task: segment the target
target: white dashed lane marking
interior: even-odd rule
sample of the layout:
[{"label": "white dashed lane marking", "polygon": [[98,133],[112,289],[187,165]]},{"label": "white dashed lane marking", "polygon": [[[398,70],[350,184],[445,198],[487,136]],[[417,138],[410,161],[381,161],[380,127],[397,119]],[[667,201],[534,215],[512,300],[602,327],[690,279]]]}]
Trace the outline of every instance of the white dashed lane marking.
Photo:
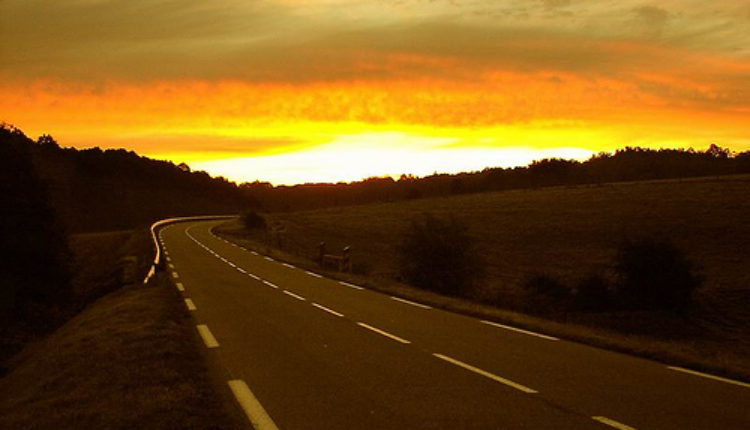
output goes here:
[{"label": "white dashed lane marking", "polygon": [[285,294],[286,294],[299,300],[303,301],[307,300],[305,298],[292,292],[287,290],[286,290],[281,291]]},{"label": "white dashed lane marking", "polygon": [[343,317],[343,314],[342,314],[324,306],[316,303],[312,303],[312,306],[339,317]]},{"label": "white dashed lane marking", "polygon": [[425,305],[408,300],[393,296],[390,296],[391,299],[407,304],[417,307],[425,309],[433,309],[429,306]]},{"label": "white dashed lane marking", "polygon": [[541,338],[554,341],[560,340],[558,338],[522,329],[493,322],[484,320],[481,320],[481,323],[504,329],[521,333]]},{"label": "white dashed lane marking", "polygon": [[228,384],[232,392],[254,428],[258,430],[278,430],[278,428],[256,397],[251,391],[247,385],[243,380],[229,380]]},{"label": "white dashed lane marking", "polygon": [[680,372],[697,376],[714,380],[726,383],[743,387],[750,388],[750,384],[743,382],[721,377],[700,372],[684,368],[673,366],[667,366],[668,369]]},{"label": "white dashed lane marking", "polygon": [[203,324],[197,325],[197,329],[205,344],[207,348],[215,348],[219,346],[219,343],[209,329],[207,325]]},{"label": "white dashed lane marking", "polygon": [[363,290],[364,288],[360,286],[352,284],[347,282],[342,281],[338,281],[340,285],[359,290]]},{"label": "white dashed lane marking", "polygon": [[275,284],[271,282],[266,280],[262,280],[261,282],[266,285],[272,288],[277,289],[279,288],[278,285]]},{"label": "white dashed lane marking", "polygon": [[361,322],[357,322],[358,325],[364,328],[374,332],[391,339],[404,344],[412,343],[410,341],[389,333],[385,331],[369,325],[365,323]]},{"label": "white dashed lane marking", "polygon": [[629,426],[608,418],[603,416],[594,416],[591,418],[601,423],[620,430],[637,430],[634,428]]},{"label": "white dashed lane marking", "polygon": [[537,393],[537,391],[507,379],[491,373],[471,365],[444,355],[433,352],[433,356],[450,363],[488,378],[529,394]]}]

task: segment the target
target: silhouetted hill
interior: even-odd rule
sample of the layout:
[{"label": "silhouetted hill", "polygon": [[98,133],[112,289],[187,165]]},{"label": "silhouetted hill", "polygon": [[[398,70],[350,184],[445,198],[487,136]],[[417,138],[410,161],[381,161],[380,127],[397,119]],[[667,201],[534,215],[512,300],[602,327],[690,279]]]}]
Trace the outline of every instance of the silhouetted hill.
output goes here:
[{"label": "silhouetted hill", "polygon": [[525,167],[505,168],[488,168],[478,172],[447,174],[436,174],[422,178],[402,175],[397,181],[390,177],[370,178],[359,182],[331,184],[309,184],[275,187],[263,182],[246,183],[239,187],[269,211],[290,211],[338,206],[397,201],[471,193],[565,185],[569,186],[618,182],[725,175],[750,173],[750,151],[734,154],[727,149],[712,145],[707,151],[700,151],[677,149],[663,149],[657,150],[629,147],[610,153],[600,153],[583,162],[560,159],[542,159]]},{"label": "silhouetted hill", "polygon": [[[232,214],[254,206],[251,198],[245,194],[233,183],[223,178],[214,178],[203,172],[191,172],[184,166],[177,166],[169,162],[153,160],[122,149],[114,150],[61,148],[49,135],[42,136],[35,142],[16,129],[13,133],[20,134],[19,138],[29,149],[39,178],[47,184],[52,204],[60,219],[70,232],[82,232],[127,229],[148,224],[155,220],[171,216],[213,214]],[[11,127],[4,125],[0,145],[7,145]]]}]

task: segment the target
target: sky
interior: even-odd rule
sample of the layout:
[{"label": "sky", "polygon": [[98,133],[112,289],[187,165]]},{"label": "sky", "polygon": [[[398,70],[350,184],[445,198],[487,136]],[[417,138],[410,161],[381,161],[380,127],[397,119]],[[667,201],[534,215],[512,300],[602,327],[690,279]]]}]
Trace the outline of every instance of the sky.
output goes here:
[{"label": "sky", "polygon": [[595,153],[630,146],[706,149],[712,142],[739,152],[750,149],[750,1],[736,0],[307,0],[0,0],[0,120],[19,127],[32,137],[49,133],[63,146],[126,148],[154,158],[166,159],[240,182],[259,180],[279,184],[348,181],[374,176],[481,170],[486,167],[523,165],[545,156],[584,159]]}]

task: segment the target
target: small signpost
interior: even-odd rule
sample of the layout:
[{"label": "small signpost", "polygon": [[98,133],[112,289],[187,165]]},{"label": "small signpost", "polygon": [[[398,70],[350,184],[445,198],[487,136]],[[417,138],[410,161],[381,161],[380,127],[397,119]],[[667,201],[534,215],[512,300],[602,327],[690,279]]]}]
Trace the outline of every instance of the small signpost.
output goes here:
[{"label": "small signpost", "polygon": [[321,267],[334,269],[340,272],[351,272],[351,262],[350,255],[351,247],[349,246],[344,247],[342,251],[342,255],[326,254],[326,246],[325,242],[320,242],[319,247],[319,263]]}]

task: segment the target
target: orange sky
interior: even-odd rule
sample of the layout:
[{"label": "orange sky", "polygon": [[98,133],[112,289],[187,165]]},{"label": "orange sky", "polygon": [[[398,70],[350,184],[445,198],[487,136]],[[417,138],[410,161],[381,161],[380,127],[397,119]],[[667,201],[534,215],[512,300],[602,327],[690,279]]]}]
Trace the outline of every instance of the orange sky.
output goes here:
[{"label": "orange sky", "polygon": [[277,183],[349,180],[384,174],[448,172],[523,164],[545,156],[584,158],[595,152],[626,146],[705,148],[713,142],[742,152],[750,147],[750,3],[729,1],[622,1],[618,2],[549,0],[499,1],[366,1],[112,0],[6,0],[0,3],[0,120],[14,124],[33,136],[49,132],[64,146],[126,147],[145,155],[173,160],[239,181],[260,179]]}]

